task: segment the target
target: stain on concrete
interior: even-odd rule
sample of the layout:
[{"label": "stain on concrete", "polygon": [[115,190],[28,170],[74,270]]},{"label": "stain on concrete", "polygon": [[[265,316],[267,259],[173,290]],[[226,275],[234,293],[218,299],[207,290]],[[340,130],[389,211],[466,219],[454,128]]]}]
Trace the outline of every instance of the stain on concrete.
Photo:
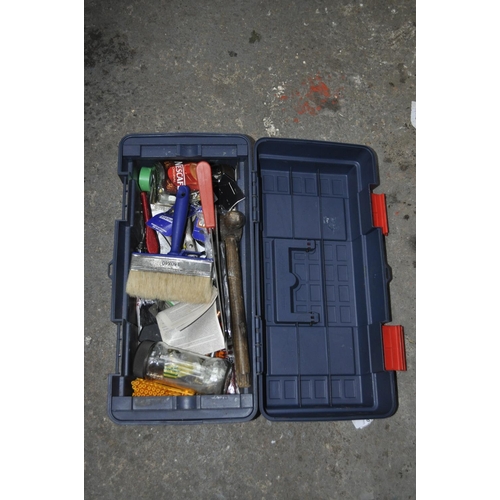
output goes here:
[{"label": "stain on concrete", "polygon": [[262,38],[262,37],[259,33],[254,30],[253,30],[249,39],[249,43],[252,44],[253,44],[256,42],[260,42]]},{"label": "stain on concrete", "polygon": [[[307,77],[301,84],[300,88],[289,93],[285,94],[280,94],[279,98],[281,102],[290,101],[292,106],[299,115],[307,114],[313,116],[315,116],[325,110],[329,110],[335,112],[339,111],[341,107],[341,99],[344,88],[343,85],[332,90],[330,80],[332,79],[330,75],[324,78],[317,73],[316,75]],[[300,122],[296,117],[294,123]]]},{"label": "stain on concrete", "polygon": [[408,240],[410,248],[414,251],[416,251],[416,235],[411,235]]},{"label": "stain on concrete", "polygon": [[237,57],[237,53],[233,51],[229,50],[231,51],[228,51],[229,56],[232,57]]},{"label": "stain on concrete", "polygon": [[400,80],[399,78],[400,83],[406,83],[408,76],[409,76],[406,65],[404,63],[400,63],[397,65],[398,73],[399,71]]},{"label": "stain on concrete", "polygon": [[105,35],[99,28],[90,28],[85,31],[84,40],[84,66],[90,68],[110,64],[116,64],[124,66],[128,64],[135,54],[135,50],[131,47],[125,34],[117,32],[112,36]]},{"label": "stain on concrete", "polygon": [[402,46],[415,39],[416,31],[416,22],[409,21],[397,29],[391,32],[388,37],[388,40],[391,47]]},{"label": "stain on concrete", "polygon": [[398,199],[397,194],[393,193],[388,193],[386,196],[386,201],[388,205],[389,206],[390,206],[397,203],[401,203],[401,200]]}]

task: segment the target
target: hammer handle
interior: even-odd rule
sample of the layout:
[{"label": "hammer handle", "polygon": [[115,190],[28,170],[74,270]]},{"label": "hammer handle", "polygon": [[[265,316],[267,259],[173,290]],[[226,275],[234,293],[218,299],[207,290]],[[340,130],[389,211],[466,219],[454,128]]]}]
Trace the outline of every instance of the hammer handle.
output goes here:
[{"label": "hammer handle", "polygon": [[228,281],[230,305],[231,311],[231,324],[235,361],[236,380],[239,387],[242,388],[250,387],[250,365],[248,347],[248,340],[244,304],[241,267],[236,237],[231,236],[225,237],[226,255],[227,277]]}]

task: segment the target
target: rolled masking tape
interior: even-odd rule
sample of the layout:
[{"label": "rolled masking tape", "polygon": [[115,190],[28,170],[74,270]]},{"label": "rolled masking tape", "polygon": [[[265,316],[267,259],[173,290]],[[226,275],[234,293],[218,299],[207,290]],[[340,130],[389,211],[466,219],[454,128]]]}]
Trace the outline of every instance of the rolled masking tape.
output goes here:
[{"label": "rolled masking tape", "polygon": [[138,183],[141,190],[142,191],[146,192],[150,192],[151,188],[152,175],[153,167],[143,167],[140,169]]},{"label": "rolled masking tape", "polygon": [[143,167],[140,169],[138,182],[140,190],[145,192],[149,192],[150,194],[149,198],[151,203],[156,203],[158,196],[158,172],[157,167],[153,166],[154,167]]}]

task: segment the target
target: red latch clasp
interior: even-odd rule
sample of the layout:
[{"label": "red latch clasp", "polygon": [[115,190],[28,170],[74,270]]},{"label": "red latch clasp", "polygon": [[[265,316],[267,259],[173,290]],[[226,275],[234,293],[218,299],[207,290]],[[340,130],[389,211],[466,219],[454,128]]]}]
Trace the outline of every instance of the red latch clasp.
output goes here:
[{"label": "red latch clasp", "polygon": [[402,326],[398,325],[382,325],[382,337],[384,353],[384,364],[385,370],[389,370],[406,371],[406,357],[404,339],[404,331]]},{"label": "red latch clasp", "polygon": [[389,231],[388,228],[388,223],[386,203],[386,199],[385,194],[381,194],[371,193],[372,206],[373,222],[374,227],[378,227],[382,228],[383,235],[387,236]]}]

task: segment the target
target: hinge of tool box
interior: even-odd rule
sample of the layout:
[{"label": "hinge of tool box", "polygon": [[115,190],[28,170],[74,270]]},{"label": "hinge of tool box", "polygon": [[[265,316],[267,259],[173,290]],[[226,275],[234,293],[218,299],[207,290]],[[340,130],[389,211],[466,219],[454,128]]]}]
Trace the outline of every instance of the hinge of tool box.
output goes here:
[{"label": "hinge of tool box", "polygon": [[256,316],[254,318],[254,322],[255,344],[254,343],[255,351],[255,357],[256,363],[255,370],[257,375],[262,374],[262,338],[261,321],[260,317]]},{"label": "hinge of tool box", "polygon": [[252,222],[259,222],[259,191],[258,178],[257,174],[254,170],[252,173],[252,186],[251,190],[252,202]]}]

